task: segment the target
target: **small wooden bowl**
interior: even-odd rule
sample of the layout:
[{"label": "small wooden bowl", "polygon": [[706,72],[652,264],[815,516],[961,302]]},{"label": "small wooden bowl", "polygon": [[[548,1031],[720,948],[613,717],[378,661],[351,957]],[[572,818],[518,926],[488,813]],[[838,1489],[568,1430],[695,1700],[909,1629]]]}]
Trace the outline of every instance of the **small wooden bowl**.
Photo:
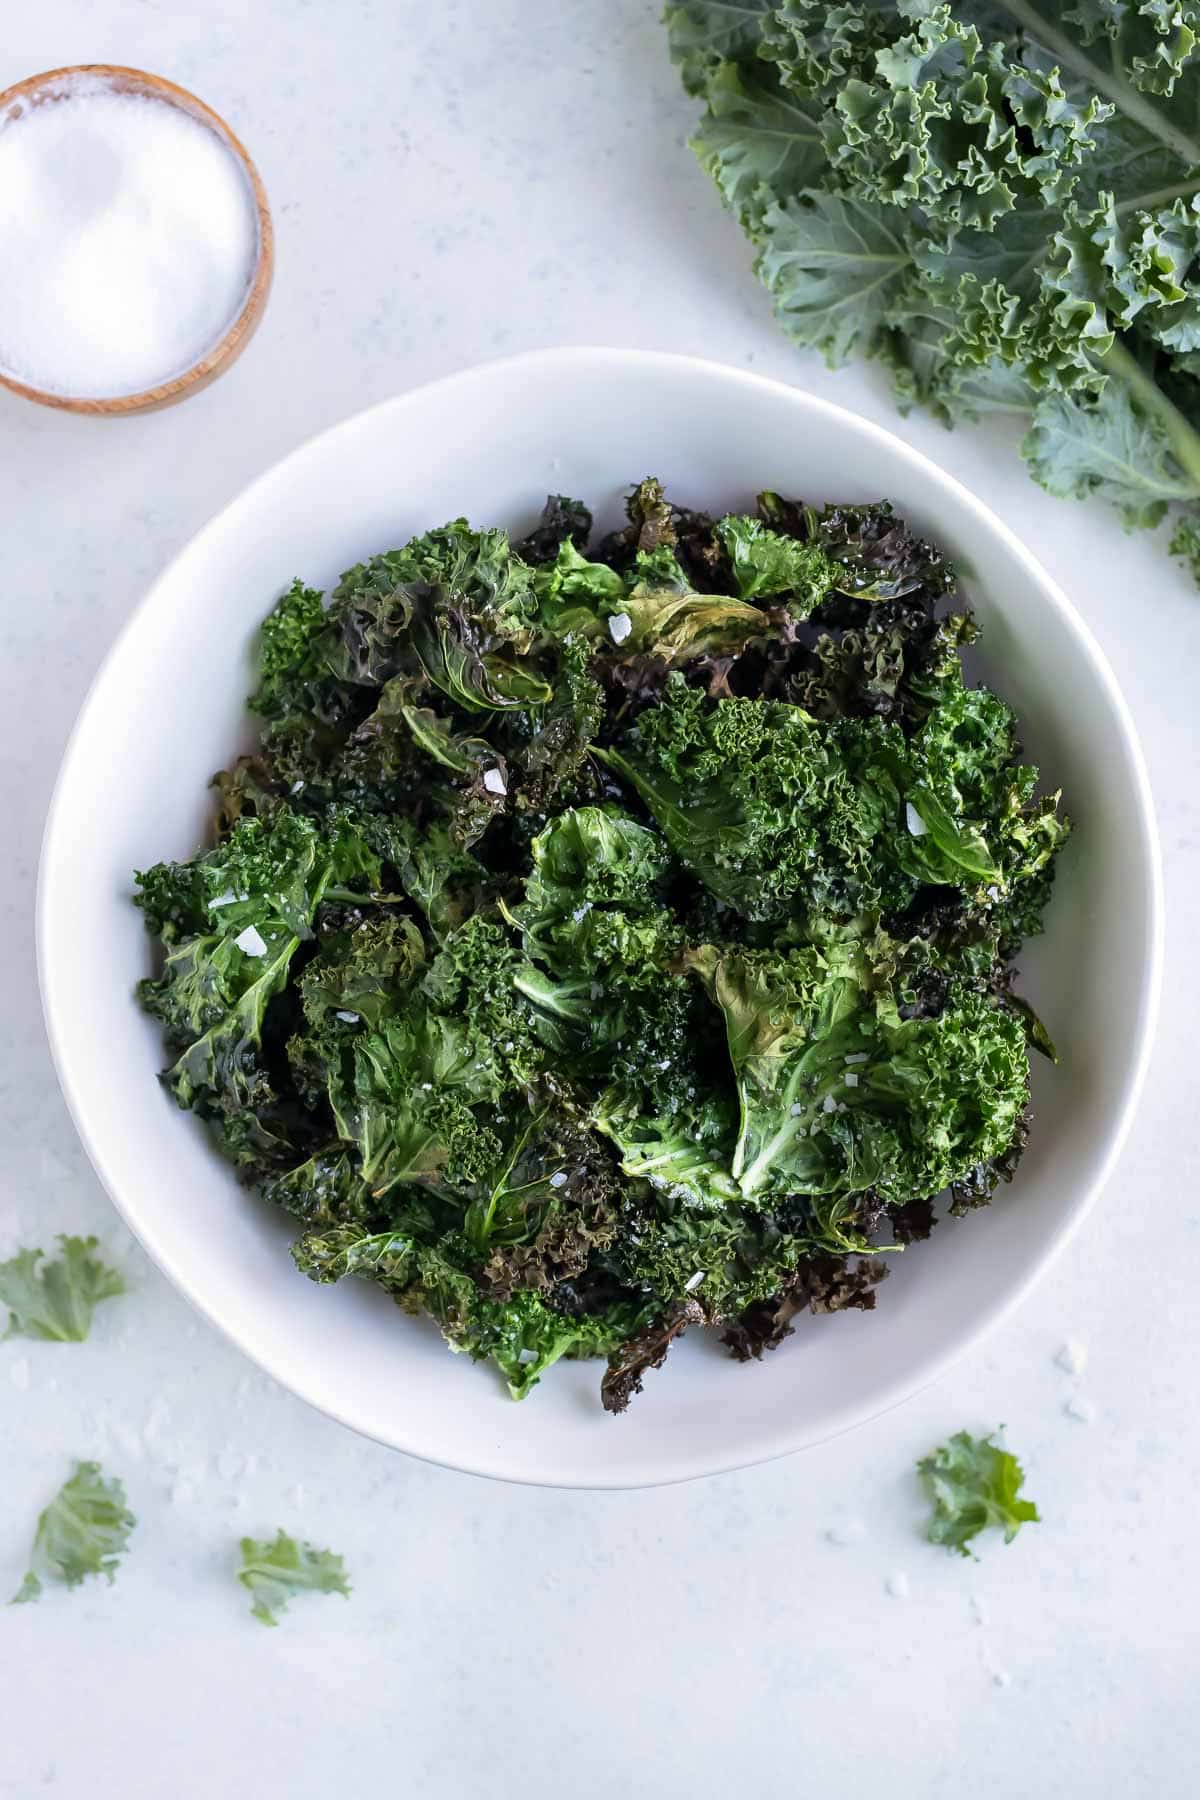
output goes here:
[{"label": "small wooden bowl", "polygon": [[33,387],[0,370],[0,386],[45,406],[94,416],[120,416],[159,409],[173,404],[211,383],[233,364],[253,335],[265,308],[274,269],[274,234],[265,191],[257,169],[240,141],[223,119],[194,95],[162,77],[136,69],[110,65],[76,65],[34,75],[0,92],[0,124],[20,117],[25,108],[62,100],[63,84],[77,76],[98,78],[117,92],[135,94],[163,101],[186,113],[213,131],[239,161],[249,184],[257,216],[258,240],[254,271],[243,304],[223,335],[194,365],[176,377],[143,391],[109,398],[78,398]]}]

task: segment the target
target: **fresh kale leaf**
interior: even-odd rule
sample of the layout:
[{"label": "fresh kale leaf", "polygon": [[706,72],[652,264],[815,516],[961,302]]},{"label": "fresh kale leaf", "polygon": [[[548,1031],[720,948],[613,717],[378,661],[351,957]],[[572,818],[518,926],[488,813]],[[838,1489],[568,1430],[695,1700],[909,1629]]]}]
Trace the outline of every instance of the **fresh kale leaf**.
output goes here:
[{"label": "fresh kale leaf", "polygon": [[685,84],[692,93],[702,91],[705,74],[725,57],[734,58],[754,47],[762,18],[769,9],[770,0],[681,0],[680,4],[669,5],[666,17],[671,30],[672,57],[681,67]]},{"label": "fresh kale leaf", "polygon": [[304,1591],[349,1595],[351,1591],[341,1556],[327,1550],[318,1550],[289,1536],[280,1527],[273,1540],[255,1540],[247,1536],[240,1541],[240,1565],[236,1577],[253,1596],[252,1615],[266,1626],[277,1626],[279,1615],[297,1594]]},{"label": "fresh kale leaf", "polygon": [[1028,426],[1022,450],[1035,477],[1060,496],[1107,498],[1130,525],[1154,527],[1169,510],[1175,515],[1174,549],[1186,558],[1200,508],[1200,223],[1195,202],[1200,165],[1200,8],[1194,5],[1123,7],[1086,0],[1065,9],[1040,0],[997,6],[985,0],[859,0],[832,8],[815,0],[729,5],[668,4],[669,43],[686,88],[705,102],[692,147],[752,242],[756,269],[791,337],[835,362],[875,356],[893,372],[901,406],[926,404],[945,422],[1003,412]]},{"label": "fresh kale leaf", "polygon": [[837,572],[819,541],[804,541],[791,534],[775,531],[758,518],[730,516],[720,521],[715,529],[728,557],[737,594],[744,600],[784,599],[794,616],[805,619],[822,601],[831,587],[837,585]]},{"label": "fresh kale leaf", "polygon": [[970,1541],[987,1528],[1002,1529],[1006,1543],[1011,1543],[1024,1523],[1040,1521],[1036,1504],[1019,1497],[1025,1473],[1015,1456],[994,1444],[992,1435],[977,1438],[962,1430],[916,1465],[933,1510],[928,1532],[929,1540],[963,1556],[971,1556]]},{"label": "fresh kale leaf", "polygon": [[89,1335],[95,1308],[102,1301],[125,1293],[124,1278],[95,1255],[98,1239],[59,1235],[60,1255],[44,1263],[42,1250],[24,1250],[0,1265],[0,1306],[8,1306],[10,1315],[6,1336],[20,1335],[50,1341],[83,1342]]},{"label": "fresh kale leaf", "polygon": [[72,1474],[49,1505],[39,1514],[28,1571],[12,1603],[22,1603],[38,1599],[47,1580],[74,1587],[93,1574],[103,1574],[111,1584],[137,1519],[127,1509],[124,1488],[117,1478],[106,1479],[96,1462],[76,1462]]}]

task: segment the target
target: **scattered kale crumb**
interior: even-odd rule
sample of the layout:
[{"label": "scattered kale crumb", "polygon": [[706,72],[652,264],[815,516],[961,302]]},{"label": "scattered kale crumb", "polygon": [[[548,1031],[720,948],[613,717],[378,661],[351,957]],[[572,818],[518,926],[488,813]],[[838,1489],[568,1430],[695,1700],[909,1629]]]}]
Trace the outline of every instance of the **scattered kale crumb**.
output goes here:
[{"label": "scattered kale crumb", "polygon": [[711,1329],[745,1363],[789,1339],[801,1315],[872,1309],[892,1258],[930,1233],[941,1193],[957,1213],[985,1204],[1012,1175],[1029,1131],[1029,1051],[1054,1054],[1044,1027],[1013,984],[1014,957],[1041,922],[1068,822],[1021,753],[1017,719],[1001,696],[968,680],[962,654],[980,635],[944,555],[885,503],[828,506],[764,491],[753,510],[716,516],[675,502],[652,476],[628,490],[625,523],[594,542],[589,507],[557,493],[524,540],[456,519],[349,569],[328,596],[296,580],[263,623],[257,691],[258,746],[215,777],[212,844],[190,859],[142,871],[136,897],[160,957],[138,993],[166,1043],[165,1089],[207,1124],[242,1180],[295,1221],[295,1266],[316,1283],[370,1279],[407,1312],[432,1315],[453,1348],[491,1362],[519,1400],[560,1360],[600,1359],[602,1405],[619,1413],[686,1330]]},{"label": "scattered kale crumb", "polygon": [[933,1510],[928,1529],[929,1541],[964,1556],[974,1556],[969,1543],[986,1529],[1001,1529],[1006,1543],[1011,1543],[1023,1524],[1041,1520],[1035,1503],[1019,1497],[1025,1474],[1016,1457],[994,1443],[994,1433],[979,1438],[961,1430],[916,1465]]},{"label": "scattered kale crumb", "polygon": [[266,1626],[277,1626],[280,1615],[298,1593],[305,1591],[349,1595],[351,1591],[342,1557],[328,1550],[318,1550],[306,1542],[299,1542],[279,1528],[273,1539],[260,1541],[246,1536],[239,1541],[240,1563],[236,1577],[253,1597],[252,1615]]}]

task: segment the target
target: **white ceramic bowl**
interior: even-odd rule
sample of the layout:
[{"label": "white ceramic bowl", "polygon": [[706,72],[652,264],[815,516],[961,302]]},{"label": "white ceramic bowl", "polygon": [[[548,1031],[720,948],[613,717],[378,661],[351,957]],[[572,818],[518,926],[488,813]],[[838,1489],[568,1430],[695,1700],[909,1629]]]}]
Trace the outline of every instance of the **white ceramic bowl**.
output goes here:
[{"label": "white ceramic bowl", "polygon": [[[944,472],[883,430],[797,390],[731,369],[667,355],[584,349],[545,352],[486,365],[383,404],[318,437],[263,476],[196,536],[136,610],[94,683],[65,756],[48,823],[41,867],[38,952],[47,1023],[60,1078],[83,1141],[108,1192],[152,1256],[196,1306],[279,1381],[338,1419],[396,1448],[462,1469],[539,1483],[610,1488],[664,1482],[754,1463],[816,1442],[887,1409],[929,1381],[1015,1304],[1079,1221],[1118,1153],[1143,1075],[1156,1005],[1162,931],[1158,851],[1146,776],[1128,713],[1106,661],[1071,605],[1007,528]],[[1024,956],[1024,982],[1060,1046],[1061,1066],[1034,1069],[1036,1128],[1016,1180],[986,1211],[940,1229],[898,1262],[874,1313],[801,1320],[794,1339],[760,1365],[740,1367],[697,1333],[675,1348],[627,1414],[614,1420],[599,1409],[597,1364],[559,1364],[525,1403],[513,1405],[490,1369],[449,1354],[429,1322],[411,1320],[365,1282],[319,1288],[298,1275],[288,1256],[289,1223],[239,1187],[193,1118],[178,1111],[154,1079],[163,1059],[157,1029],[135,1007],[131,989],[150,961],[140,916],[130,903],[131,870],[194,850],[208,817],[207,780],[249,736],[243,708],[257,623],[292,576],[330,585],[344,567],[454,515],[527,529],[549,489],[580,496],[613,524],[625,485],[654,472],[678,500],[713,509],[741,508],[764,486],[822,501],[891,498],[901,513],[953,555],[985,630],[985,669],[1022,717],[1029,754],[1063,787],[1078,830],[1064,857],[1047,933]]]}]

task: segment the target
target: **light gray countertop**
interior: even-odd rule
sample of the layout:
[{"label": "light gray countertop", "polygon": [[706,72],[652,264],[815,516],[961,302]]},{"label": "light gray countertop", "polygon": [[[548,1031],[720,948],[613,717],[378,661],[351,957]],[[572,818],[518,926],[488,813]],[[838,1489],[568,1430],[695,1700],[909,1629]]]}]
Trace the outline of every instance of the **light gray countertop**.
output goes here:
[{"label": "light gray countertop", "polygon": [[[277,284],[260,335],[231,375],[175,411],[114,424],[57,415],[0,395],[3,881],[0,1255],[61,1230],[96,1231],[128,1271],[134,1296],[102,1311],[88,1347],[0,1344],[0,1590],[17,1586],[34,1517],[78,1453],[123,1475],[141,1528],[118,1580],[0,1614],[0,1794],[24,1800],[46,1788],[75,1800],[343,1794],[655,1796],[732,1793],[1071,1800],[1200,1792],[1195,1496],[1200,1465],[1196,1092],[1199,596],[1146,536],[1125,537],[1106,512],[1049,500],[996,433],[897,420],[881,378],[796,357],[773,326],[740,237],[683,145],[690,113],[667,62],[655,0],[492,0],[484,3],[48,0],[5,17],[0,85],[68,61],[126,61],[192,86],[240,131],[264,175],[278,230]],[[1065,1256],[1008,1324],[934,1389],[856,1435],[760,1470],[672,1489],[606,1496],[523,1490],[442,1472],[361,1441],[280,1391],[191,1313],[126,1236],[74,1139],[45,1049],[33,965],[32,916],[40,828],[63,740],[104,650],[150,579],[203,521],[259,471],[316,429],[424,379],[521,347],[586,342],[677,349],[782,376],[885,423],[947,465],[1021,534],[1075,599],[1113,661],[1141,730],[1159,810],[1168,892],[1167,982],[1158,1048],[1134,1134],[1106,1193]],[[968,1565],[924,1544],[912,1462],[951,1430],[1005,1423],[1046,1521]],[[356,1593],[296,1606],[276,1633],[255,1625],[229,1572],[236,1536],[279,1524],[345,1553]],[[1087,1342],[1087,1371],[1072,1378],[1054,1360],[1067,1338]]]}]

